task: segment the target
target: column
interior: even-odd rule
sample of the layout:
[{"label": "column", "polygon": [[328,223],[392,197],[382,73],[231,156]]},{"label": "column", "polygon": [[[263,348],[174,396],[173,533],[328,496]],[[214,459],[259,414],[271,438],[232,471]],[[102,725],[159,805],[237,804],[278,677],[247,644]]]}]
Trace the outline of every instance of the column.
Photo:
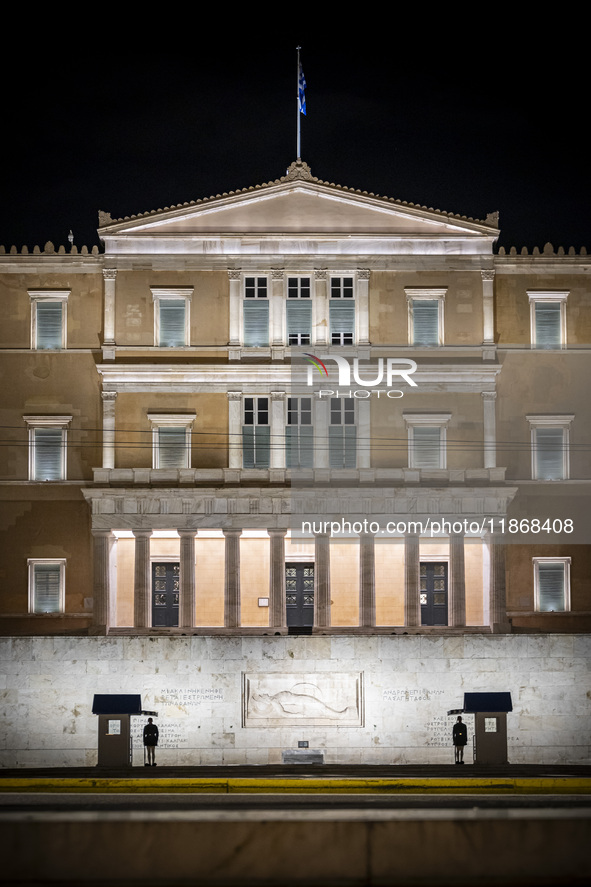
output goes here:
[{"label": "column", "polygon": [[284,307],[285,301],[284,292],[285,286],[283,269],[273,269],[271,273],[271,288],[269,310],[269,322],[270,326],[269,335],[269,341],[271,346],[282,346],[286,344],[285,327],[285,312]]},{"label": "column", "polygon": [[419,535],[408,533],[405,537],[405,583],[404,614],[405,626],[415,627],[420,625],[420,564]]},{"label": "column", "polygon": [[269,529],[270,543],[270,599],[269,628],[286,628],[286,601],[285,578],[285,547],[284,540],[286,533],[286,529]]},{"label": "column", "polygon": [[229,468],[242,468],[242,392],[232,391],[227,392],[229,404],[228,422],[229,438],[229,459],[228,464]]},{"label": "column", "polygon": [[465,587],[464,535],[452,533],[450,537],[450,584],[449,607],[449,624],[456,627],[465,626],[466,622]]},{"label": "column", "polygon": [[151,586],[150,563],[150,538],[153,530],[132,530],[135,538],[134,599],[134,627],[142,628],[151,627]]},{"label": "column", "polygon": [[369,344],[369,287],[370,271],[367,269],[358,270],[357,277],[356,307],[357,339],[359,345]]},{"label": "column", "polygon": [[365,533],[360,536],[360,578],[359,623],[360,627],[374,627],[376,623],[375,584],[375,537],[371,534]]},{"label": "column", "polygon": [[115,468],[115,411],[117,392],[102,391],[101,395],[103,406],[103,447],[102,468]]},{"label": "column", "polygon": [[196,619],[195,606],[195,539],[196,531],[192,529],[179,529],[180,543],[180,570],[179,593],[179,627],[186,628],[192,628],[195,624]]},{"label": "column", "polygon": [[225,545],[224,624],[225,628],[238,628],[240,624],[240,537],[243,530],[237,529],[224,529]]},{"label": "column", "polygon": [[322,269],[314,272],[315,281],[313,311],[313,329],[312,344],[318,346],[326,346],[329,342],[329,319],[327,285],[328,274],[326,270]]},{"label": "column", "polygon": [[488,344],[493,345],[495,341],[494,336],[494,284],[495,270],[481,270],[483,297],[483,344]]},{"label": "column", "polygon": [[270,468],[285,468],[286,463],[285,450],[286,419],[285,410],[285,392],[277,391],[272,391],[270,399],[271,410],[270,411]]},{"label": "column", "polygon": [[314,619],[314,628],[320,628],[329,627],[331,623],[330,602],[330,538],[328,534],[320,534],[315,537],[315,596]]},{"label": "column", "polygon": [[114,537],[111,530],[92,530],[93,540],[93,625],[94,629],[106,634],[110,624],[111,601],[110,562],[111,549],[114,543]]},{"label": "column", "polygon": [[489,594],[490,598],[490,611],[489,616],[492,633],[509,633],[511,629],[506,610],[506,588],[505,565],[505,546],[500,535],[488,534],[489,550],[490,574]]},{"label": "column", "polygon": [[241,286],[242,274],[240,270],[232,269],[228,271],[229,279],[229,345],[237,347],[241,345],[243,340],[241,333],[242,321],[242,299]]},{"label": "column", "polygon": [[495,403],[497,395],[495,390],[491,392],[482,392],[481,395],[483,399],[483,419],[484,441],[484,468],[496,468],[496,414]]},{"label": "column", "polygon": [[103,344],[115,344],[115,298],[117,269],[103,269],[104,287],[104,335]]}]

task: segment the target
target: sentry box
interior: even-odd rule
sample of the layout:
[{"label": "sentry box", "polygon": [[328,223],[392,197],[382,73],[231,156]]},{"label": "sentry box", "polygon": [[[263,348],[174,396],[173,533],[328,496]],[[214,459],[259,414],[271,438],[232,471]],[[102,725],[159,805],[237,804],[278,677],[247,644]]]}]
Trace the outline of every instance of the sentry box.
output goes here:
[{"label": "sentry box", "polygon": [[511,692],[473,692],[464,694],[464,707],[448,713],[461,713],[474,714],[475,718],[474,749],[474,763],[479,764],[504,764],[508,763],[507,736],[507,713],[512,710]]},{"label": "sentry box", "polygon": [[92,713],[98,715],[98,767],[130,767],[132,763],[132,753],[130,719],[131,715],[148,715],[157,716],[157,712],[146,711],[142,710],[141,696],[137,694],[94,694]]}]

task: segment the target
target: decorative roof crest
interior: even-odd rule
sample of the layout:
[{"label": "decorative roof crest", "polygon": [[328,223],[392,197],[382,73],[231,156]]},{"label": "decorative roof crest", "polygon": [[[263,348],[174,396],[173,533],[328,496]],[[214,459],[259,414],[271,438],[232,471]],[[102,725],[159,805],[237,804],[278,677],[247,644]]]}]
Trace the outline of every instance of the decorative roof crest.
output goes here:
[{"label": "decorative roof crest", "polygon": [[312,181],[315,180],[311,173],[310,167],[300,159],[299,159],[291,164],[288,169],[285,176],[281,178],[285,181],[301,180]]}]

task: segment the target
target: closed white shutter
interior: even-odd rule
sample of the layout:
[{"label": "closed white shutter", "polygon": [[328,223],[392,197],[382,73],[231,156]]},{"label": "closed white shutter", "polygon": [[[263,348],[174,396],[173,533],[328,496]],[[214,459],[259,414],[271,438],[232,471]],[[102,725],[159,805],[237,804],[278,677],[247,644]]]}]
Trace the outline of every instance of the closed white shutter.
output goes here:
[{"label": "closed white shutter", "polygon": [[538,581],[539,585],[538,589],[539,609],[543,612],[553,611],[558,612],[564,611],[566,607],[565,602],[565,571],[564,564],[560,563],[538,563]]},{"label": "closed white shutter", "polygon": [[330,322],[331,342],[334,344],[351,344],[354,342],[355,320],[355,303],[346,301],[335,300],[331,300],[330,305]]},{"label": "closed white shutter", "polygon": [[438,300],[420,300],[413,300],[412,304],[413,320],[413,344],[420,345],[439,345],[439,304]]},{"label": "closed white shutter", "polygon": [[59,612],[60,608],[60,564],[35,564],[33,569],[34,597],[33,609],[35,613],[52,613]]},{"label": "closed white shutter", "polygon": [[38,481],[53,480],[63,480],[63,455],[64,433],[61,429],[45,428],[35,428],[34,433],[34,479]]},{"label": "closed white shutter", "polygon": [[265,300],[258,301],[243,301],[243,308],[244,336],[244,345],[248,347],[255,347],[268,346],[269,342],[269,303]]},{"label": "closed white shutter", "polygon": [[264,469],[269,468],[270,462],[270,426],[248,425],[243,427],[243,468],[251,468]]},{"label": "closed white shutter", "polygon": [[413,467],[429,469],[441,468],[441,429],[438,427],[429,427],[415,426],[413,429]]},{"label": "closed white shutter", "polygon": [[36,349],[60,349],[63,345],[62,318],[63,306],[62,302],[38,301],[35,304],[36,316]]},{"label": "closed white shutter", "polygon": [[158,429],[158,468],[184,468],[188,467],[187,433],[185,427],[162,427]]},{"label": "closed white shutter", "polygon": [[536,451],[535,455],[536,473],[536,478],[552,480],[564,479],[564,430],[560,428],[536,428],[535,433],[535,441]]},{"label": "closed white shutter", "polygon": [[286,466],[289,468],[313,468],[313,427],[292,425],[285,428],[286,440]]},{"label": "closed white shutter", "polygon": [[288,301],[286,306],[287,314],[287,326],[288,344],[310,344],[312,320],[312,306],[310,301],[305,301],[301,299],[293,299],[292,301]]},{"label": "closed white shutter", "polygon": [[561,307],[560,302],[544,302],[535,302],[535,325],[536,347],[545,348],[559,347],[561,344]]},{"label": "closed white shutter", "polygon": [[356,427],[347,425],[343,426],[331,425],[329,428],[329,467],[337,469],[342,468],[356,468]]},{"label": "closed white shutter", "polygon": [[159,316],[160,320],[159,341],[159,345],[163,347],[177,347],[186,345],[185,333],[186,315],[186,300],[164,299],[159,302]]}]

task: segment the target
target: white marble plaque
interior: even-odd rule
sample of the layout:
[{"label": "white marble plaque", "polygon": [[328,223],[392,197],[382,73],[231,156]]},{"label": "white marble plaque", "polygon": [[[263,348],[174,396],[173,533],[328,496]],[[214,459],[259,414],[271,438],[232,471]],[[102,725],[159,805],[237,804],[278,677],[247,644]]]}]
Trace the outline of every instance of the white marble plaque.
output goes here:
[{"label": "white marble plaque", "polygon": [[363,673],[261,674],[243,673],[242,702],[244,727],[318,726],[353,727],[363,726]]}]

